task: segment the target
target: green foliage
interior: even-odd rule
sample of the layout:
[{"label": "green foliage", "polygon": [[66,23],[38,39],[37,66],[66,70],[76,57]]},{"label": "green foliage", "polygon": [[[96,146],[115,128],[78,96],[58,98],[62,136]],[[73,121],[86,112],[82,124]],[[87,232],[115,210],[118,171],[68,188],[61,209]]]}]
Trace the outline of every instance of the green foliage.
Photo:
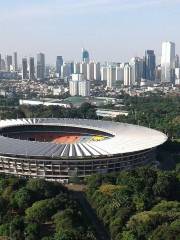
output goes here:
[{"label": "green foliage", "polygon": [[31,191],[30,191],[26,188],[24,187],[22,188],[16,192],[15,192],[13,197],[12,198],[11,203],[13,206],[18,208],[22,210],[26,209],[31,204],[32,200],[32,195]]},{"label": "green foliage", "polygon": [[[128,239],[137,240],[149,240],[152,235],[154,239],[158,239],[153,236],[160,235],[161,229],[165,225],[169,226],[169,230],[167,230],[167,236],[171,236],[172,228],[170,227],[172,222],[177,222],[180,218],[179,183],[178,173],[174,171],[170,172],[166,172],[148,167],[144,167],[129,171],[123,171],[116,175],[116,179],[114,182],[114,178],[106,184],[104,182],[105,176],[96,175],[86,179],[87,185],[87,196],[91,204],[96,210],[96,212],[99,217],[107,227],[113,240],[130,240]],[[172,232],[172,239],[176,239],[174,235]],[[173,231],[178,235],[176,231],[177,229]]]},{"label": "green foliage", "polygon": [[10,232],[10,228],[8,223],[3,223],[5,224],[0,225],[0,236],[9,236]]},{"label": "green foliage", "polygon": [[38,240],[42,239],[46,240],[65,239],[71,239],[70,236],[74,240],[95,240],[94,234],[91,228],[89,228],[89,222],[83,220],[86,219],[81,208],[72,197],[65,187],[58,183],[48,182],[36,179],[24,180],[13,177],[6,177],[0,174],[0,236],[5,237],[2,239],[25,240]]},{"label": "green foliage", "polygon": [[39,240],[39,236],[40,238],[39,234],[40,230],[39,228],[39,224],[34,223],[30,223],[30,225],[29,223],[25,229],[25,232],[26,240]]}]

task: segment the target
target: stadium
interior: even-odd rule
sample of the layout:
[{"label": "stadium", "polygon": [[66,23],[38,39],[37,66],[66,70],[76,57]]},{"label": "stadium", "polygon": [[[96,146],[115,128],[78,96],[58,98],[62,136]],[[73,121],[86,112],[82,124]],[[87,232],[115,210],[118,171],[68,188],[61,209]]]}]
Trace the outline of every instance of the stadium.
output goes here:
[{"label": "stadium", "polygon": [[68,182],[70,178],[77,177],[83,178],[92,174],[113,172],[130,169],[150,163],[156,158],[156,148],[167,140],[167,136],[158,131],[143,127],[129,124],[106,121],[82,119],[55,119],[24,119],[0,120],[0,173],[10,174],[18,176],[43,178],[52,181]]}]

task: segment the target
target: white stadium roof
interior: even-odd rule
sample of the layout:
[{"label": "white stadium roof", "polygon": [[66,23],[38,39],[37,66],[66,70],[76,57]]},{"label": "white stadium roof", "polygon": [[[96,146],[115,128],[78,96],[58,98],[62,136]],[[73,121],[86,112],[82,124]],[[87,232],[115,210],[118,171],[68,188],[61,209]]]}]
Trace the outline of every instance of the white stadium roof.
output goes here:
[{"label": "white stadium roof", "polygon": [[81,119],[16,119],[12,120],[0,120],[0,129],[7,127],[13,127],[26,125],[32,125],[61,126],[61,127],[65,126],[74,127],[97,130],[108,133],[114,136],[101,141],[95,141],[79,142],[72,144],[59,144],[51,142],[40,142],[23,140],[0,136],[0,155],[22,155],[36,157],[67,158],[99,157],[103,155],[103,156],[112,155],[135,152],[153,148],[164,143],[167,139],[166,135],[158,131],[148,128],[129,124],[106,121],[95,120]]}]

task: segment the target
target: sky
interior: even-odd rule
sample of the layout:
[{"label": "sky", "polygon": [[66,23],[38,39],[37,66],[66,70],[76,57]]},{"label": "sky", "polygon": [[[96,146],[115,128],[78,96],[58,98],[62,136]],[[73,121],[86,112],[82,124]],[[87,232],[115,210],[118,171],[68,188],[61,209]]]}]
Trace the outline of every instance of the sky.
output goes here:
[{"label": "sky", "polygon": [[12,52],[17,51],[20,57],[24,57],[35,56],[37,52],[44,52],[46,55],[46,63],[54,63],[57,55],[62,55],[65,60],[80,60],[82,47],[88,49],[92,60],[101,61],[111,61],[124,62],[135,56],[143,56],[145,49],[154,49],[158,59],[160,59],[162,41],[174,41],[176,44],[176,50],[180,55],[180,0],[27,0],[0,0],[0,7],[1,11],[0,18],[0,52],[3,56],[6,54],[12,54]]}]

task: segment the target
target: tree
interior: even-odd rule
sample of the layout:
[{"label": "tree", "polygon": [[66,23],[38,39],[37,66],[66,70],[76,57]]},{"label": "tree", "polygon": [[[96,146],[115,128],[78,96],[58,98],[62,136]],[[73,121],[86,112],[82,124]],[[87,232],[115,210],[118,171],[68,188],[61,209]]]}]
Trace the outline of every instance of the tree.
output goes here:
[{"label": "tree", "polygon": [[16,192],[15,191],[14,197],[13,197],[11,202],[12,202],[13,205],[17,207],[21,210],[25,210],[32,202],[32,192],[26,188],[24,187],[22,188]]},{"label": "tree", "polygon": [[25,231],[25,239],[28,240],[39,240],[40,236],[39,235],[40,230],[39,228],[39,224],[35,223],[30,223],[26,226]]}]

